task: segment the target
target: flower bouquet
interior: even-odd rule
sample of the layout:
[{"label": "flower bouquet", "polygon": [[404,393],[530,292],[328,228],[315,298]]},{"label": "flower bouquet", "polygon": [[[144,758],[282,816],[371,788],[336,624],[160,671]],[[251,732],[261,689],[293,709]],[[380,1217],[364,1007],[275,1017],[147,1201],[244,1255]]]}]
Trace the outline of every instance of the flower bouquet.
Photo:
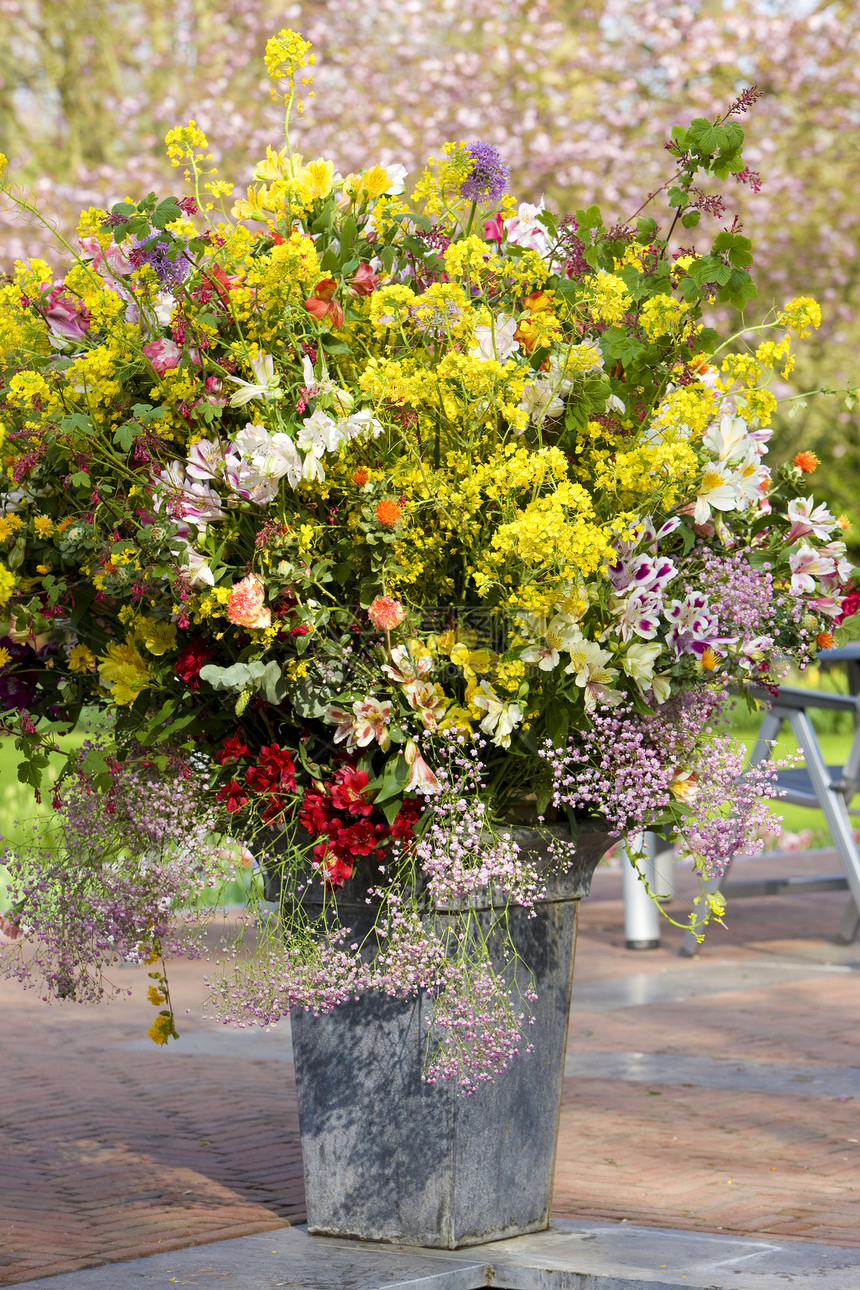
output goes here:
[{"label": "flower bouquet", "polygon": [[[546,826],[557,870],[569,863],[582,828],[597,817],[609,836],[671,829],[707,878],[760,829],[770,771],[743,772],[743,751],[713,731],[729,693],[776,684],[791,659],[803,666],[858,606],[838,520],[806,494],[811,453],[771,472],[766,462],[771,416],[793,366],[791,343],[820,322],[815,301],[797,297],[750,326],[742,313],[755,294],[750,243],[735,223],[700,241],[710,180],[749,180],[737,118],[756,97],[748,91],[721,117],[674,128],[665,227],[643,209],[609,228],[595,205],[563,217],[510,197],[504,158],[486,142],[448,142],[410,186],[396,164],[346,174],[295,151],[289,125],[314,57],[302,37],[283,31],[266,48],[273,96],[285,106],[286,146],[268,150],[242,198],[212,170],[205,137],[194,121],[168,134],[168,153],[191,192],[85,210],[61,278],[41,259],[18,264],[0,288],[2,479],[0,483],[0,595],[10,627],[0,644],[0,708],[21,753],[20,778],[37,790],[52,758],[63,757],[49,838],[8,859],[12,905],[3,918],[7,968],[63,997],[98,997],[110,961],[161,959],[181,910],[204,918],[207,894],[248,865],[248,902],[275,910],[260,952],[212,987],[219,1015],[267,1025],[296,1007],[319,1012],[369,991],[435,997],[434,1048],[424,1073],[475,1088],[510,1062],[531,997],[527,963],[511,985],[470,908],[482,890],[529,909],[548,878],[509,825]],[[356,881],[374,909],[373,954],[337,910],[344,885]],[[157,1043],[176,1033],[165,969],[152,985]],[[741,311],[737,333],[725,336],[708,322],[717,306]],[[83,745],[65,740],[83,717],[102,716]],[[34,218],[39,212],[4,182],[4,193]]]}]

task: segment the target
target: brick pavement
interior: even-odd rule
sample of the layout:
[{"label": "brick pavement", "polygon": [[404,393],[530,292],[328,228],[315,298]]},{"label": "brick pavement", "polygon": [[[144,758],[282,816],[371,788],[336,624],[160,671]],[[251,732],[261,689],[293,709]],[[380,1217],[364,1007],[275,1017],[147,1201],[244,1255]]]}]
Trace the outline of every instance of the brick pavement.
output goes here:
[{"label": "brick pavement", "polygon": [[[255,1042],[252,1056],[225,1044],[225,1055],[187,1054],[135,1047],[152,1018],[142,969],[121,974],[134,988],[133,999],[101,1009],[44,1006],[32,994],[0,981],[0,1285],[274,1228],[303,1219],[303,1195],[292,1067]],[[788,1237],[860,1247],[860,1098],[699,1086],[694,1081],[660,1082],[584,1078],[566,1080],[554,1204],[558,1216],[620,1220],[672,1228]],[[577,1010],[570,1043],[575,1054],[660,1053],[688,1057],[733,1058],[816,1067],[860,1066],[856,1043],[860,971],[805,975],[804,965],[860,968],[860,948],[832,944],[846,897],[835,893],[738,902],[694,963],[675,955],[680,933],[667,929],[661,951],[625,952],[618,874],[600,873],[592,900],[584,903],[575,981],[582,985],[682,972],[706,982],[722,962],[749,965],[747,987],[700,995],[694,986],[673,1003]],[[178,1007],[199,1002],[204,964],[176,963],[170,971]],[[219,1029],[194,1014],[182,1026],[190,1035]],[[768,964],[795,964],[797,976],[768,978]]]}]

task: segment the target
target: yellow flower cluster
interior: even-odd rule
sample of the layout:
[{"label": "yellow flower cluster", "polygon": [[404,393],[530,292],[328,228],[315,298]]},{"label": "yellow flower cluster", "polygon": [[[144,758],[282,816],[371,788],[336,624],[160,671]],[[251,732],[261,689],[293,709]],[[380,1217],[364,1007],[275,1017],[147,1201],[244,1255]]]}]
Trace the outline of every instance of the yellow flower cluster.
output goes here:
[{"label": "yellow flower cluster", "polygon": [[810,335],[811,329],[816,329],[820,326],[822,317],[820,307],[816,301],[809,297],[797,297],[792,299],[787,303],[777,319],[778,324],[786,326],[798,336],[802,338]]},{"label": "yellow flower cluster", "polygon": [[431,156],[415,187],[411,201],[423,203],[428,214],[441,214],[450,200],[460,203],[459,190],[471,172],[474,163],[468,151],[468,145],[465,141],[445,143],[439,156]]},{"label": "yellow flower cluster", "polygon": [[686,302],[666,294],[659,294],[647,299],[640,311],[640,323],[648,338],[653,341],[665,336],[677,339],[683,336],[690,328],[689,307]]},{"label": "yellow flower cluster", "polygon": [[695,383],[674,390],[664,396],[651,419],[652,428],[662,433],[662,437],[671,441],[688,435],[700,439],[717,408],[717,396],[708,387]]},{"label": "yellow flower cluster", "polygon": [[[312,52],[312,43],[290,29],[282,29],[278,34],[268,40],[264,57],[265,65],[269,76],[273,83],[270,94],[273,101],[278,101],[281,97],[286,104],[292,105],[295,93],[297,73],[303,68],[311,66],[316,62],[316,55]],[[275,87],[281,81],[286,81],[288,88],[284,95],[279,95]],[[309,86],[313,79],[310,75],[301,79],[302,86]],[[296,103],[299,112],[303,112],[303,102],[299,99]],[[309,97],[313,97],[312,90]]]},{"label": "yellow flower cluster", "polygon": [[599,269],[594,275],[585,281],[583,296],[589,315],[593,321],[616,325],[621,323],[626,312],[630,309],[632,302],[625,283],[620,277]]}]

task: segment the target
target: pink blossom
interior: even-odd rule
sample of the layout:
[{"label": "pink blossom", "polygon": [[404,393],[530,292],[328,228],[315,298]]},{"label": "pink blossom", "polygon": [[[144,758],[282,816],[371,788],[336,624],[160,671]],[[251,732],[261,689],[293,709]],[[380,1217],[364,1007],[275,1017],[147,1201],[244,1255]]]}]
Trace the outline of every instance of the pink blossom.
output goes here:
[{"label": "pink blossom", "polygon": [[394,629],[404,621],[406,615],[403,605],[397,600],[388,596],[382,596],[374,599],[368,608],[368,616],[373,626],[380,630],[388,631]]},{"label": "pink blossom", "polygon": [[159,376],[163,376],[168,371],[178,367],[182,357],[182,349],[173,341],[166,338],[160,338],[143,346],[143,353],[150,361],[154,369]]},{"label": "pink blossom", "polygon": [[250,628],[268,628],[271,624],[271,612],[268,607],[264,607],[265,587],[258,575],[250,573],[231,589],[226,606],[228,620],[234,624]]}]

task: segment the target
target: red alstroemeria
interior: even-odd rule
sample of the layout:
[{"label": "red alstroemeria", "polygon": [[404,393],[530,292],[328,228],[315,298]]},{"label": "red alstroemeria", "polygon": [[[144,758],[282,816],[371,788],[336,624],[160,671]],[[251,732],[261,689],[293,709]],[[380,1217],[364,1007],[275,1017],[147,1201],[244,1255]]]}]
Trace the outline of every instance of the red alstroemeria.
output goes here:
[{"label": "red alstroemeria", "polygon": [[336,773],[331,784],[331,800],[334,807],[339,810],[348,812],[353,815],[368,816],[372,813],[373,804],[363,795],[370,779],[367,773],[349,765],[341,767]]},{"label": "red alstroemeria", "polygon": [[326,844],[321,844],[314,848],[314,855],[317,857],[312,866],[317,870],[322,878],[327,889],[333,890],[343,885],[346,880],[352,876],[353,866],[345,859],[334,851]]},{"label": "red alstroemeria", "polygon": [[325,278],[316,284],[313,295],[304,301],[306,309],[318,320],[327,320],[329,325],[337,328],[343,324],[344,318],[342,307],[333,297],[338,285],[334,278]]},{"label": "red alstroemeria", "polygon": [[216,799],[225,803],[227,811],[233,813],[240,811],[248,801],[248,795],[244,792],[243,787],[234,779],[216,792]]},{"label": "red alstroemeria", "polygon": [[200,685],[199,674],[202,666],[209,660],[216,656],[219,648],[198,637],[188,643],[182,650],[176,660],[174,667],[175,674],[193,690],[198,690]]},{"label": "red alstroemeria", "polygon": [[222,766],[237,764],[239,759],[248,754],[248,748],[238,733],[222,740],[221,748],[215,755]]},{"label": "red alstroemeria", "polygon": [[259,763],[273,779],[274,783],[282,790],[296,792],[295,766],[293,757],[288,750],[280,747],[276,744],[261,747]]},{"label": "red alstroemeria", "polygon": [[267,771],[257,766],[251,766],[245,773],[245,786],[253,793],[268,793],[276,786],[276,782]]}]

